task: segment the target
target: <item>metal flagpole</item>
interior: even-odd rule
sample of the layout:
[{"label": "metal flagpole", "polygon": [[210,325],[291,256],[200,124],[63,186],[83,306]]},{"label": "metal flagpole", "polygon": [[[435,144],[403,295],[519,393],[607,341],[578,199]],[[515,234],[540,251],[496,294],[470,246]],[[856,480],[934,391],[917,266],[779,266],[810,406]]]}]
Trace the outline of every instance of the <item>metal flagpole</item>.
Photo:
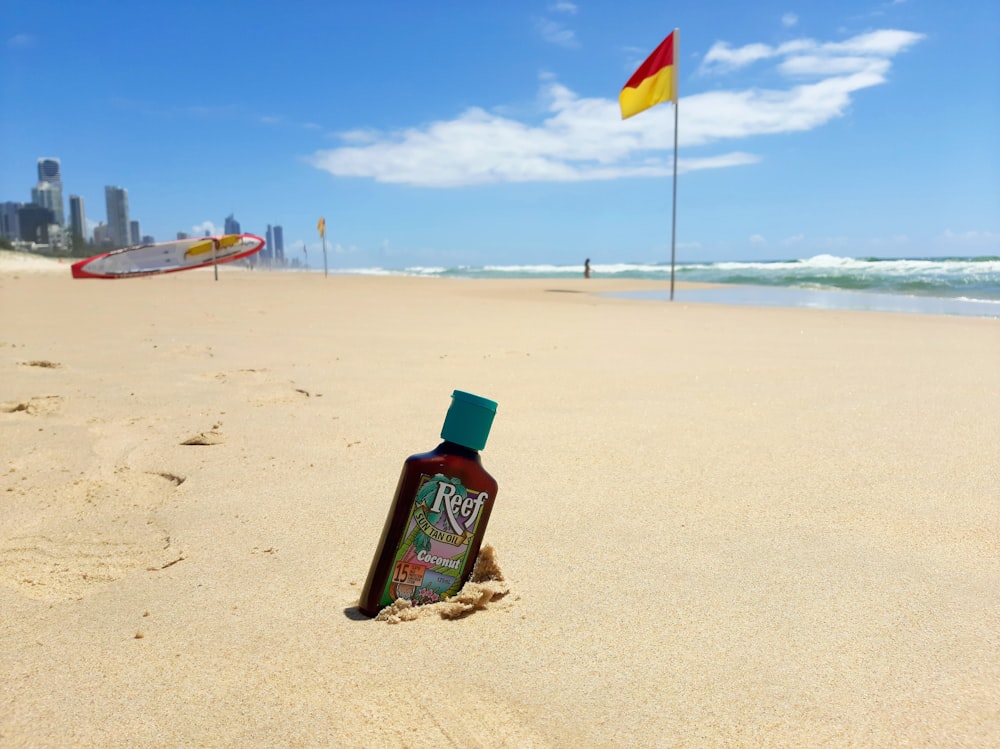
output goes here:
[{"label": "metal flagpole", "polygon": [[217,242],[214,236],[211,240],[212,244],[212,248],[213,262],[215,281],[218,281],[218,273],[217,254],[216,252]]},{"label": "metal flagpole", "polygon": [[679,92],[677,90],[677,66],[679,62],[679,28],[674,28],[674,53],[673,57],[674,63],[674,86],[673,90],[674,96],[674,110],[675,114],[674,131],[673,187],[672,229],[671,250],[670,302],[674,300],[676,227],[678,155]]},{"label": "metal flagpole", "polygon": [[326,226],[325,217],[321,216],[318,222],[317,227],[322,240],[324,263],[324,277],[328,276],[327,258],[326,235]]}]

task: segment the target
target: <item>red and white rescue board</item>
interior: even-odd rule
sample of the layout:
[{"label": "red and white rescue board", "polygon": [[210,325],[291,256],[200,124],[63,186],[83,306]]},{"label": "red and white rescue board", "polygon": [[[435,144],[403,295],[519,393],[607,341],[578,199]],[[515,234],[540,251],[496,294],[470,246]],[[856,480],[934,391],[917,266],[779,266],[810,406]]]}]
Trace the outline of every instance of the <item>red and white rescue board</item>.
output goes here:
[{"label": "red and white rescue board", "polygon": [[265,243],[262,238],[251,234],[233,234],[219,237],[199,237],[154,244],[133,246],[112,251],[76,262],[71,266],[72,276],[76,278],[103,278],[108,279],[136,277],[175,272],[226,263],[247,257],[260,251]]}]

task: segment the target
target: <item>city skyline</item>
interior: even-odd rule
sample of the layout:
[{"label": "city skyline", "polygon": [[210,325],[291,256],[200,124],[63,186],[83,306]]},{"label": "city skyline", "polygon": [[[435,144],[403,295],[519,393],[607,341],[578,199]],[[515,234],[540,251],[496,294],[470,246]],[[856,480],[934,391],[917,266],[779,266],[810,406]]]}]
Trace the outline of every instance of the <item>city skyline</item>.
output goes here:
[{"label": "city skyline", "polygon": [[[43,227],[54,224],[61,230],[80,237],[88,244],[116,247],[154,243],[155,237],[141,232],[140,221],[131,218],[128,203],[128,189],[117,186],[105,185],[106,222],[86,219],[84,196],[69,194],[69,218],[67,222],[64,207],[61,159],[54,157],[38,157],[37,162],[38,183],[31,189],[32,200],[27,202],[0,200],[0,238],[17,242],[48,247],[47,251],[66,253],[70,251],[72,243],[63,237],[58,238],[60,243],[52,246],[53,239]],[[224,228],[221,232],[206,228],[206,221],[194,228],[196,234],[241,234],[241,225],[232,213],[224,219]],[[273,250],[264,256],[284,264],[283,235],[281,224],[273,226],[277,239],[272,241]],[[23,208],[29,212],[31,240],[22,236],[18,214]],[[186,238],[190,232],[178,231],[175,238]],[[271,236],[273,227],[268,224],[267,231]],[[45,211],[52,213],[45,219]]]}]

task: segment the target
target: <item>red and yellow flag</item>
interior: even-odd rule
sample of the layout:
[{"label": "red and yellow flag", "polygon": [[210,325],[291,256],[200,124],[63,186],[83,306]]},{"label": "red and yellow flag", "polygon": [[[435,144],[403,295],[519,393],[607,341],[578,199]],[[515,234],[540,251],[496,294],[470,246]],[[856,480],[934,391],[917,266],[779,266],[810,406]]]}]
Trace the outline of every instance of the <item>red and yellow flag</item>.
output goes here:
[{"label": "red and yellow flag", "polygon": [[325,238],[325,233],[326,225],[325,218],[321,217],[318,222],[317,227],[319,233],[321,238]]},{"label": "red and yellow flag", "polygon": [[677,102],[677,66],[678,30],[674,29],[639,67],[628,81],[619,96],[622,119],[626,119],[659,103],[669,101]]}]

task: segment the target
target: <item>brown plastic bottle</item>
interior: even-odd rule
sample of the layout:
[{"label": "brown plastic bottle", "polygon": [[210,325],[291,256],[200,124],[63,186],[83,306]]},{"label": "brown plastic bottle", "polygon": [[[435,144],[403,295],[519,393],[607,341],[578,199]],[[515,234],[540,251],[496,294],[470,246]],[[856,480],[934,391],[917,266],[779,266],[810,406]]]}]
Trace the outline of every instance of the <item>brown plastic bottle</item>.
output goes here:
[{"label": "brown plastic bottle", "polygon": [[441,432],[444,441],[430,452],[413,455],[406,459],[358,605],[362,613],[371,617],[400,597],[416,604],[432,603],[453,596],[469,578],[478,555],[497,492],[497,482],[482,466],[479,452],[485,445],[497,406],[494,402],[456,389]]}]

